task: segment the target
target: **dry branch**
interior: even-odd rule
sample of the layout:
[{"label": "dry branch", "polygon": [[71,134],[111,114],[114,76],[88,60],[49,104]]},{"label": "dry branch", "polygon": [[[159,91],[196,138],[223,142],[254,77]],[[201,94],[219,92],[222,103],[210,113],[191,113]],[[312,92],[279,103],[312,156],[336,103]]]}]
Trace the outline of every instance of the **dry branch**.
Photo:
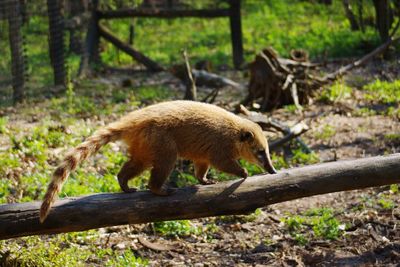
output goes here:
[{"label": "dry branch", "polygon": [[166,197],[155,196],[149,192],[102,194],[97,194],[74,198],[67,198],[56,202],[47,219],[42,225],[39,221],[39,202],[0,205],[0,239],[5,239],[22,236],[79,231],[102,227],[127,224],[143,223],[166,220],[201,218],[211,216],[247,213],[270,204],[326,193],[400,183],[400,153],[392,155],[320,164],[280,171],[274,175],[260,175],[212,185],[181,188],[173,195]]},{"label": "dry branch", "polygon": [[100,36],[110,42],[114,45],[119,49],[123,51],[148,68],[149,70],[154,71],[161,71],[164,69],[160,65],[144,55],[119,39],[109,30],[105,27],[99,24],[98,27],[99,32]]},{"label": "dry branch", "polygon": [[[230,86],[239,89],[244,89],[243,85],[223,76],[204,70],[192,69],[192,74],[194,78],[195,82],[197,86],[203,86],[213,88],[221,88],[225,86]],[[185,75],[186,69],[184,64],[179,64],[171,67],[170,72],[176,77],[184,81],[185,79]]]},{"label": "dry branch", "polygon": [[185,94],[184,99],[188,100],[192,100],[196,101],[197,99],[197,90],[195,82],[195,79],[193,78],[192,71],[187,53],[186,49],[185,51],[184,49],[182,53],[185,63],[185,77],[184,81],[186,86],[186,90]]}]

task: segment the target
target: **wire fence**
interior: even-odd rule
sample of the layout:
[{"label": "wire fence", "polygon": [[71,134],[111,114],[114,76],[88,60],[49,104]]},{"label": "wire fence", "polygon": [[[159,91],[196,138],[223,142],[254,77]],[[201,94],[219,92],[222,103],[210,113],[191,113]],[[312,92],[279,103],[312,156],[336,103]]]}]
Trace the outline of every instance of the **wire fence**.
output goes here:
[{"label": "wire fence", "polygon": [[[57,0],[38,0],[34,1],[20,0],[0,0],[0,105],[8,105],[33,96],[49,96],[65,87],[53,85],[65,85],[68,79],[74,79],[78,73],[82,64],[84,56],[89,49],[103,50],[103,58],[108,63],[115,64],[121,63],[119,56],[112,55],[117,50],[108,44],[98,42],[98,46],[88,48],[87,34],[89,35],[91,21],[96,10],[111,11],[128,9],[151,10],[182,10],[227,8],[229,5],[227,0],[212,1],[208,0],[201,1],[189,0]],[[132,45],[134,33],[134,24],[140,27],[146,24],[148,20],[144,19],[126,19],[121,21],[117,20],[114,24],[110,22],[109,26],[117,28],[128,44]],[[147,35],[142,33],[139,38]]]}]

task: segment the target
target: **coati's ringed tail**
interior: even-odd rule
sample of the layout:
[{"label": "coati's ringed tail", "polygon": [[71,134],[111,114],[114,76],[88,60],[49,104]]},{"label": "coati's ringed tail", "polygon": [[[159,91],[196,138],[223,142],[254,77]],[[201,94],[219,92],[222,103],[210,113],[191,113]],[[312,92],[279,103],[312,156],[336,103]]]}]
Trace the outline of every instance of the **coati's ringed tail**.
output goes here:
[{"label": "coati's ringed tail", "polygon": [[61,190],[63,184],[66,180],[71,172],[76,169],[77,166],[87,158],[95,153],[104,145],[112,141],[119,139],[120,137],[121,130],[113,128],[111,124],[110,126],[102,129],[96,132],[85,141],[70,151],[53,173],[52,180],[49,185],[42,204],[40,210],[40,222],[43,222],[46,218],[49,212],[52,205],[56,199],[58,195]]}]

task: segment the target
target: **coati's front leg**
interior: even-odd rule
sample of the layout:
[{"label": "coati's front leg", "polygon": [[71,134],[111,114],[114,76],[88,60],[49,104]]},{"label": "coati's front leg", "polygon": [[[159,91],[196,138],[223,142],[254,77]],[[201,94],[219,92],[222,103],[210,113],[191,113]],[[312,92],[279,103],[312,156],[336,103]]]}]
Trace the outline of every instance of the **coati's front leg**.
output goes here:
[{"label": "coati's front leg", "polygon": [[117,176],[118,177],[118,181],[121,188],[124,192],[129,193],[135,192],[138,190],[135,188],[129,188],[128,183],[129,180],[137,176],[143,172],[145,168],[143,164],[137,161],[131,160],[130,160],[124,164]]},{"label": "coati's front leg", "polygon": [[248,174],[247,170],[241,167],[237,160],[231,159],[222,159],[224,160],[218,159],[220,160],[216,160],[212,161],[212,165],[221,171],[224,172],[235,175],[236,176],[244,178],[247,178]]},{"label": "coati's front leg", "polygon": [[207,175],[209,168],[209,164],[204,162],[194,162],[195,176],[201,184],[205,185],[210,184],[214,184],[214,182],[207,179]]}]

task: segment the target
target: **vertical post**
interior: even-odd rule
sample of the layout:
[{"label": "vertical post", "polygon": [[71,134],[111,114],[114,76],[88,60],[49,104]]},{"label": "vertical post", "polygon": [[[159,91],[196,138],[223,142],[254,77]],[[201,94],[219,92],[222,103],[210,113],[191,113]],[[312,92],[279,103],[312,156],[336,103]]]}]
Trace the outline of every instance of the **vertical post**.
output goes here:
[{"label": "vertical post", "polygon": [[240,4],[241,4],[240,0],[230,0],[230,22],[231,38],[232,44],[233,58],[234,68],[239,69],[243,62],[243,47],[242,36],[241,17]]},{"label": "vertical post", "polygon": [[[77,30],[77,28],[73,29],[69,29],[69,51],[74,53],[77,54],[81,54],[82,52],[82,41],[81,34],[82,30],[80,26]],[[69,1],[70,9],[70,17],[78,16],[79,15],[86,11],[85,10],[84,4],[82,0],[71,0]]]},{"label": "vertical post", "polygon": [[54,76],[54,81],[55,85],[61,85],[65,86],[66,82],[65,62],[64,53],[64,22],[63,17],[61,13],[61,4],[60,0],[47,0],[47,5],[49,21],[49,45],[50,57],[53,68]]},{"label": "vertical post", "polygon": [[93,0],[90,8],[91,10],[91,15],[90,19],[88,23],[88,29],[86,34],[86,38],[80,64],[78,77],[85,76],[90,69],[91,65],[96,64],[100,62],[99,47],[100,38],[98,26],[98,16],[97,14],[98,0]]},{"label": "vertical post", "polygon": [[20,3],[18,0],[9,1],[9,12],[8,16],[9,30],[9,38],[11,55],[12,67],[12,73],[13,99],[14,103],[20,102],[23,100],[24,96],[25,60],[23,52],[22,40],[23,38],[21,30],[22,24],[22,16],[20,7]]},{"label": "vertical post", "polygon": [[389,32],[391,23],[391,19],[390,12],[391,12],[390,7],[390,2],[387,0],[374,0],[373,2],[375,7],[376,13],[376,25],[380,35],[380,37],[383,43],[389,39]]}]

